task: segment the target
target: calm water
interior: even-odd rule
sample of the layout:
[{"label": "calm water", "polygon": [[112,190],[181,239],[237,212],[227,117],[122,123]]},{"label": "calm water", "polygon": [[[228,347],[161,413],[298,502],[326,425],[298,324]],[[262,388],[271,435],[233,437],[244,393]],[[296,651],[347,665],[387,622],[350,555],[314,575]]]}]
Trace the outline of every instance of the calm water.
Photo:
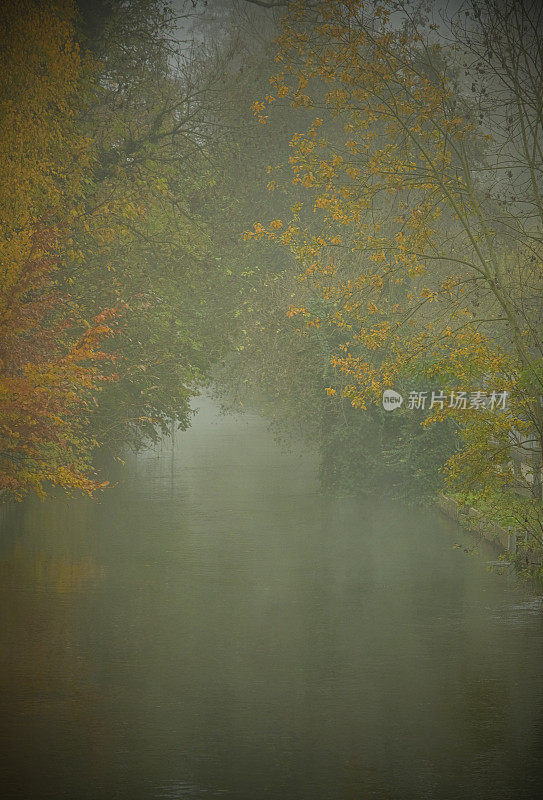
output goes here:
[{"label": "calm water", "polygon": [[327,497],[319,489],[311,452],[283,453],[257,416],[221,417],[207,400],[191,430],[132,460],[119,471],[119,486],[100,501],[62,500],[25,504],[6,516],[0,544],[1,615],[0,712],[2,796],[8,798],[139,799],[328,800],[492,799],[537,798],[543,791],[543,615],[533,594],[486,570],[489,551],[470,556],[452,546],[466,541],[456,527],[436,513]]}]

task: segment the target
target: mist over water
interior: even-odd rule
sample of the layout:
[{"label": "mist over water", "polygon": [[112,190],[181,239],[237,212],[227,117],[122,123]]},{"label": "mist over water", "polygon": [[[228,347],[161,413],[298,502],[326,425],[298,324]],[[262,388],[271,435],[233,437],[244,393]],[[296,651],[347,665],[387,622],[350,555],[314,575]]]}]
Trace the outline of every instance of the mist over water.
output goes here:
[{"label": "mist over water", "polygon": [[496,555],[482,547],[470,557],[453,544],[474,542],[437,512],[411,509],[376,498],[365,501],[328,495],[319,487],[317,456],[301,443],[287,452],[275,442],[264,421],[253,414],[220,416],[214,403],[203,398],[192,428],[133,458],[119,471],[117,487],[98,502],[76,499],[29,501],[6,515],[0,544],[1,738],[3,796],[11,798],[119,798],[123,800],[222,797],[237,800],[289,800],[535,798],[543,788],[543,619],[536,596],[507,577],[489,573],[485,563]]}]

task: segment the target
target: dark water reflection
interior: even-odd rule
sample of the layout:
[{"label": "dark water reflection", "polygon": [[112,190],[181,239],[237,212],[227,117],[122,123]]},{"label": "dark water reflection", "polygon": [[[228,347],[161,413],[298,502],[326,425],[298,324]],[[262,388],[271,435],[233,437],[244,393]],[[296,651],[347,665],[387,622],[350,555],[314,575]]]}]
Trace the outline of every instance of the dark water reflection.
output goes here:
[{"label": "dark water reflection", "polygon": [[486,553],[471,558],[451,546],[463,536],[440,515],[386,505],[328,498],[319,491],[312,455],[281,452],[258,417],[221,418],[206,400],[192,430],[130,462],[120,473],[120,485],[98,504],[80,499],[27,504],[7,515],[0,544],[1,610],[1,752],[3,797],[138,800],[223,797],[238,800],[380,800],[537,798],[543,792],[543,624],[538,602],[524,589],[485,570]]}]

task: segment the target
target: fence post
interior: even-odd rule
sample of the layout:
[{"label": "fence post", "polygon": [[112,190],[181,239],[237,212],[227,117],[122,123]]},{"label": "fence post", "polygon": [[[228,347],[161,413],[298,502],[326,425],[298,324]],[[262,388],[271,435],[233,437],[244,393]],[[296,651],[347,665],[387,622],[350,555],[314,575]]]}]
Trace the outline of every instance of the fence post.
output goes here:
[{"label": "fence post", "polygon": [[517,533],[516,529],[511,526],[508,526],[508,550],[514,555],[516,554],[517,546]]}]

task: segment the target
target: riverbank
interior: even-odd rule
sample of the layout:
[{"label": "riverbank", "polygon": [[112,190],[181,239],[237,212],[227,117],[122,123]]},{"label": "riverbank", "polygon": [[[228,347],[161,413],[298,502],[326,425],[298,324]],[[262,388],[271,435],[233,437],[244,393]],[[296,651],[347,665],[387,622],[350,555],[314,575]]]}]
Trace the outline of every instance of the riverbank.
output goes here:
[{"label": "riverbank", "polygon": [[495,516],[487,504],[483,503],[479,506],[463,503],[456,497],[440,492],[437,501],[437,506],[442,513],[453,519],[464,528],[491,543],[501,555],[523,572],[533,578],[541,580],[543,572],[543,549],[541,545],[541,538],[535,529],[525,525],[513,524],[520,521],[511,518],[510,524],[506,525],[497,520],[498,510]]}]

